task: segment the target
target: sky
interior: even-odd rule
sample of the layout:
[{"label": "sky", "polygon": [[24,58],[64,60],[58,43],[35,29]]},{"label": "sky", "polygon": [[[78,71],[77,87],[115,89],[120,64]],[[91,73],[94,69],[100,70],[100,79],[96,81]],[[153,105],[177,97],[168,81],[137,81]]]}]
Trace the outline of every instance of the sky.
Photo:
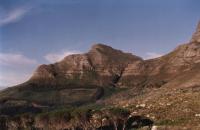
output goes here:
[{"label": "sky", "polygon": [[200,19],[200,0],[0,0],[0,87],[4,87],[16,85],[25,81],[30,78],[30,77],[39,64],[48,64],[56,62],[62,59],[63,57],[71,54],[87,52],[93,43],[103,43],[126,52],[130,52],[146,59],[157,57],[168,53],[181,43],[186,43],[190,40],[191,36],[195,30],[197,24]]}]

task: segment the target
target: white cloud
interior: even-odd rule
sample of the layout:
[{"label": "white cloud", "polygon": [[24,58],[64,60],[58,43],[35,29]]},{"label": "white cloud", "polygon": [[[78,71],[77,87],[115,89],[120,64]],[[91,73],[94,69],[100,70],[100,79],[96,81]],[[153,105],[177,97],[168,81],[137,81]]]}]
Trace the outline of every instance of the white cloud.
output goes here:
[{"label": "white cloud", "polygon": [[164,54],[155,53],[157,52],[147,52],[145,58],[146,59],[151,59],[160,57]]},{"label": "white cloud", "polygon": [[78,51],[64,51],[61,53],[50,53],[44,56],[44,57],[48,62],[52,63],[57,62],[61,60],[65,57],[69,55],[81,53]]},{"label": "white cloud", "polygon": [[21,54],[9,53],[0,53],[0,87],[2,86],[4,87],[16,85],[25,82],[31,75],[31,74],[38,64],[37,60],[31,59]]},{"label": "white cloud", "polygon": [[[0,53],[0,88],[1,86],[6,87],[8,87],[23,83],[24,82],[28,80],[38,64],[37,60],[31,59],[21,54],[9,53]],[[79,53],[81,52],[75,51],[64,51],[61,53],[50,53],[45,56],[45,59],[50,62],[55,62],[63,59],[65,56],[73,54]]]},{"label": "white cloud", "polygon": [[33,59],[31,59],[21,54],[7,53],[0,53],[0,65],[7,66],[17,66],[21,65],[19,66],[24,65],[22,66],[26,65],[37,64],[37,61]]},{"label": "white cloud", "polygon": [[11,23],[15,22],[21,19],[21,17],[22,19],[24,15],[27,14],[28,10],[29,12],[31,8],[26,8],[20,7],[22,8],[17,8],[8,12],[9,13],[2,15],[1,13],[2,16],[0,18],[0,26],[1,26]]},{"label": "white cloud", "polygon": [[8,87],[20,84],[26,81],[30,78],[31,75],[29,74],[22,73],[14,71],[10,72],[12,71],[8,71],[6,72],[1,72],[0,77],[0,86],[4,87]]}]

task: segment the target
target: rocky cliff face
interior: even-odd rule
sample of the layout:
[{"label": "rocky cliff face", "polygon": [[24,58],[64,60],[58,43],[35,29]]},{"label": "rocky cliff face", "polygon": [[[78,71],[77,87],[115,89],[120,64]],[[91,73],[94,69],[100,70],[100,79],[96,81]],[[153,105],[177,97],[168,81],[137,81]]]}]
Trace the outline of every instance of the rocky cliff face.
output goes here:
[{"label": "rocky cliff face", "polygon": [[[129,53],[125,53],[119,50],[114,49],[108,46],[101,44],[94,44],[88,53],[83,54],[71,55],[66,57],[61,61],[57,63],[49,65],[42,65],[38,67],[29,81],[30,82],[38,82],[43,81],[41,82],[47,81],[47,84],[56,85],[62,85],[67,87],[67,83],[75,79],[77,79],[76,80],[75,84],[87,82],[89,84],[98,85],[102,86],[105,85],[109,85],[113,84],[113,85],[118,81],[114,81],[112,80],[116,80],[122,76],[123,72],[127,66],[131,63],[134,63],[142,61],[142,59]],[[64,82],[61,81],[66,81]]]},{"label": "rocky cliff face", "polygon": [[195,42],[199,43],[200,41],[200,20],[197,26],[196,32],[194,33],[192,38],[191,41],[191,42]]}]

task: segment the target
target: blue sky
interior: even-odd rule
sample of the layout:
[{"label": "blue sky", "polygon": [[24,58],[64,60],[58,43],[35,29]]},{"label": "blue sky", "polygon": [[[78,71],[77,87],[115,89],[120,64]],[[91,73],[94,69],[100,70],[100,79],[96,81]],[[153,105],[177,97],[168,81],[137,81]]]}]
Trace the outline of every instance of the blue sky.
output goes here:
[{"label": "blue sky", "polygon": [[179,44],[188,42],[190,39],[192,34],[195,30],[197,23],[200,19],[200,0],[0,0],[0,86],[11,86],[22,82],[28,79],[39,64],[47,64],[61,60],[64,56],[75,53],[82,53],[87,51],[93,43],[103,43],[118,49],[138,55],[146,59],[162,55],[167,53],[173,49]]}]

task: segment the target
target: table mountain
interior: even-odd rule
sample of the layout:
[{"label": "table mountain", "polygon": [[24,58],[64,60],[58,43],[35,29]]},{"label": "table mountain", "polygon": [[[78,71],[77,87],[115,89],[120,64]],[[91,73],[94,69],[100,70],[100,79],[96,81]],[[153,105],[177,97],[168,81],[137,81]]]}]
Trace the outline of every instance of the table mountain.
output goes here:
[{"label": "table mountain", "polygon": [[26,112],[40,113],[41,109],[55,110],[56,109],[65,106],[74,106],[78,107],[90,104],[96,104],[105,106],[117,106],[129,108],[134,113],[147,116],[157,121],[161,125],[180,125],[178,124],[190,126],[198,124],[199,121],[200,93],[200,23],[199,23],[196,30],[191,39],[188,43],[182,44],[169,53],[160,57],[154,59],[144,60],[141,58],[130,53],[126,53],[103,44],[94,44],[89,51],[83,54],[76,54],[67,56],[62,60],[56,63],[47,65],[42,65],[37,68],[30,79],[26,82],[19,85],[8,88],[0,92],[0,114],[10,115],[9,114],[8,110],[12,111],[12,115],[19,114]]},{"label": "table mountain", "polygon": [[83,54],[79,54],[71,55],[66,57],[61,61],[54,64],[48,65],[42,65],[38,67],[31,78],[28,82],[37,83],[35,84],[42,85],[40,84],[55,86],[59,86],[68,87],[68,84],[87,85],[85,84],[90,85],[101,86],[113,84],[118,81],[113,82],[116,80],[121,77],[124,70],[129,63],[133,63],[135,62],[142,61],[142,59],[129,53],[125,53],[119,50],[114,49],[111,47],[101,44],[96,44],[91,47],[91,48],[88,53]]}]

